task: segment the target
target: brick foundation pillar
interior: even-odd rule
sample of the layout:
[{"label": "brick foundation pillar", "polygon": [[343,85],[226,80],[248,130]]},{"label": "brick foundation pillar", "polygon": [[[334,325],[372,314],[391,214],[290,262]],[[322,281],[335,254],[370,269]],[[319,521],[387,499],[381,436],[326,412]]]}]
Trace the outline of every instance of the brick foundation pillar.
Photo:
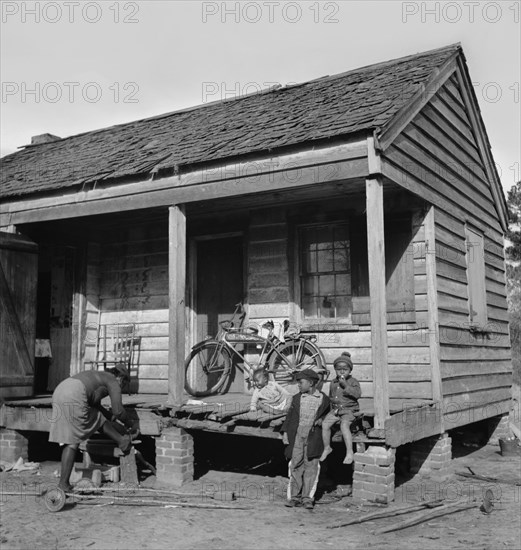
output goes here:
[{"label": "brick foundation pillar", "polygon": [[451,439],[447,433],[441,435],[422,439],[413,443],[410,458],[410,472],[414,474],[433,473],[443,477],[448,475],[448,469],[451,463],[452,457],[452,452]]},{"label": "brick foundation pillar", "polygon": [[488,419],[488,444],[499,445],[499,439],[508,439],[511,435],[509,423],[509,414],[502,414]]},{"label": "brick foundation pillar", "polygon": [[381,503],[389,503],[394,500],[395,482],[395,475],[394,471],[395,461],[395,449],[389,448],[382,446],[369,446],[365,452],[358,452],[354,454],[353,497],[362,500]]},{"label": "brick foundation pillar", "polygon": [[4,428],[0,428],[0,459],[7,462],[14,462],[21,457],[26,461],[28,458],[28,440],[17,431]]},{"label": "brick foundation pillar", "polygon": [[163,430],[161,437],[156,438],[156,459],[157,479],[162,482],[173,484],[179,486],[193,480],[194,467],[193,452],[194,449],[192,436],[181,428],[174,427]]}]

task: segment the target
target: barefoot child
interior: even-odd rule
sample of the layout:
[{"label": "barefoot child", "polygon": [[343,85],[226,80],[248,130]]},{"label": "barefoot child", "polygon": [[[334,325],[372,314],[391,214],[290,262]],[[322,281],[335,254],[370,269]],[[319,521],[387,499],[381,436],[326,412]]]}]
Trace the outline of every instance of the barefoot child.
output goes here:
[{"label": "barefoot child", "polygon": [[253,375],[253,382],[255,387],[250,404],[250,412],[255,412],[258,408],[267,413],[278,413],[287,411],[289,407],[291,399],[291,395],[281,386],[277,383],[269,380],[268,374],[264,369],[259,369]]},{"label": "barefoot child", "polygon": [[304,369],[295,376],[298,381],[299,393],[292,398],[291,405],[281,430],[283,434],[283,442],[288,445],[285,451],[286,458],[290,459],[289,466],[289,480],[286,507],[303,506],[308,509],[314,509],[314,496],[320,471],[319,458],[323,449],[322,435],[320,427],[330,405],[329,398],[316,388],[319,378],[318,374],[310,369]]},{"label": "barefoot child", "polygon": [[349,352],[343,352],[334,362],[334,366],[336,373],[336,378],[331,381],[329,396],[331,401],[331,410],[323,421],[322,428],[322,432],[324,448],[320,461],[323,461],[332,451],[331,444],[331,427],[338,422],[340,422],[340,427],[346,447],[346,454],[343,464],[351,464],[353,460],[352,439],[350,426],[355,419],[355,412],[359,412],[359,407],[358,400],[361,395],[361,390],[359,382],[351,375],[353,364]]}]

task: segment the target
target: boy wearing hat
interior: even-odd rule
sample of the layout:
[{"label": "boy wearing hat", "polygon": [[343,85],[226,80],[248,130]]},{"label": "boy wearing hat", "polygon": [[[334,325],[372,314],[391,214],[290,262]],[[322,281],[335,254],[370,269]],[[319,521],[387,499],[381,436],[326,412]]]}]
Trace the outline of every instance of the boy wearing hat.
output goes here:
[{"label": "boy wearing hat", "polygon": [[351,429],[351,425],[355,418],[355,413],[359,411],[359,405],[358,400],[361,395],[361,390],[359,382],[351,375],[353,364],[349,352],[343,352],[334,362],[334,366],[336,373],[336,378],[331,381],[329,395],[331,403],[331,410],[323,421],[322,430],[324,449],[319,461],[323,461],[332,451],[331,444],[331,427],[338,422],[340,422],[340,427],[346,447],[346,454],[343,464],[351,464],[353,461],[353,455]]},{"label": "boy wearing hat", "polygon": [[314,505],[313,501],[320,471],[319,458],[323,450],[323,443],[321,429],[322,420],[326,415],[330,407],[330,399],[322,392],[315,388],[320,379],[318,374],[310,369],[305,369],[296,375],[299,391],[293,398],[287,416],[281,428],[283,435],[283,442],[288,445],[285,450],[285,455],[289,460],[289,483],[287,493],[288,499],[286,506],[303,506],[308,509],[313,509]]}]

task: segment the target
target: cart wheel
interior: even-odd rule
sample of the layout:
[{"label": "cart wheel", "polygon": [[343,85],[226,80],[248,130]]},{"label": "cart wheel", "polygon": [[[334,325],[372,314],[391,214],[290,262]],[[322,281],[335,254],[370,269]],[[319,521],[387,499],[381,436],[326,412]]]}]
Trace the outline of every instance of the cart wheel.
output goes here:
[{"label": "cart wheel", "polygon": [[57,512],[63,509],[65,505],[66,499],[66,494],[60,487],[56,487],[51,489],[45,494],[44,499],[45,505],[50,512]]}]

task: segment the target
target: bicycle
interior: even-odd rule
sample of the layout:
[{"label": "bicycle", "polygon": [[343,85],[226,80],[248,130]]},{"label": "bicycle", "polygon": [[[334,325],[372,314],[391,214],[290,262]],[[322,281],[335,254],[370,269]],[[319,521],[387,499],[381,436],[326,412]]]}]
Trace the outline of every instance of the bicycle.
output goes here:
[{"label": "bicycle", "polygon": [[[269,331],[267,337],[260,336],[257,328],[250,327],[242,328],[235,328],[234,321],[239,309],[242,313],[242,303],[236,306],[232,319],[219,322],[220,329],[216,337],[204,340],[194,346],[185,363],[185,390],[191,395],[197,397],[226,393],[233,379],[234,369],[239,368],[246,376],[250,387],[253,373],[257,370],[263,368],[267,371],[270,378],[283,386],[295,386],[297,373],[304,369],[310,368],[317,372],[320,378],[319,384],[323,383],[328,374],[323,354],[316,344],[316,335],[302,335],[298,330],[289,331],[289,321],[284,321],[284,342],[274,334],[274,321],[267,321],[261,327]],[[240,345],[255,345],[260,352],[257,362],[249,362],[236,347]],[[241,323],[244,319],[242,314]]]}]

